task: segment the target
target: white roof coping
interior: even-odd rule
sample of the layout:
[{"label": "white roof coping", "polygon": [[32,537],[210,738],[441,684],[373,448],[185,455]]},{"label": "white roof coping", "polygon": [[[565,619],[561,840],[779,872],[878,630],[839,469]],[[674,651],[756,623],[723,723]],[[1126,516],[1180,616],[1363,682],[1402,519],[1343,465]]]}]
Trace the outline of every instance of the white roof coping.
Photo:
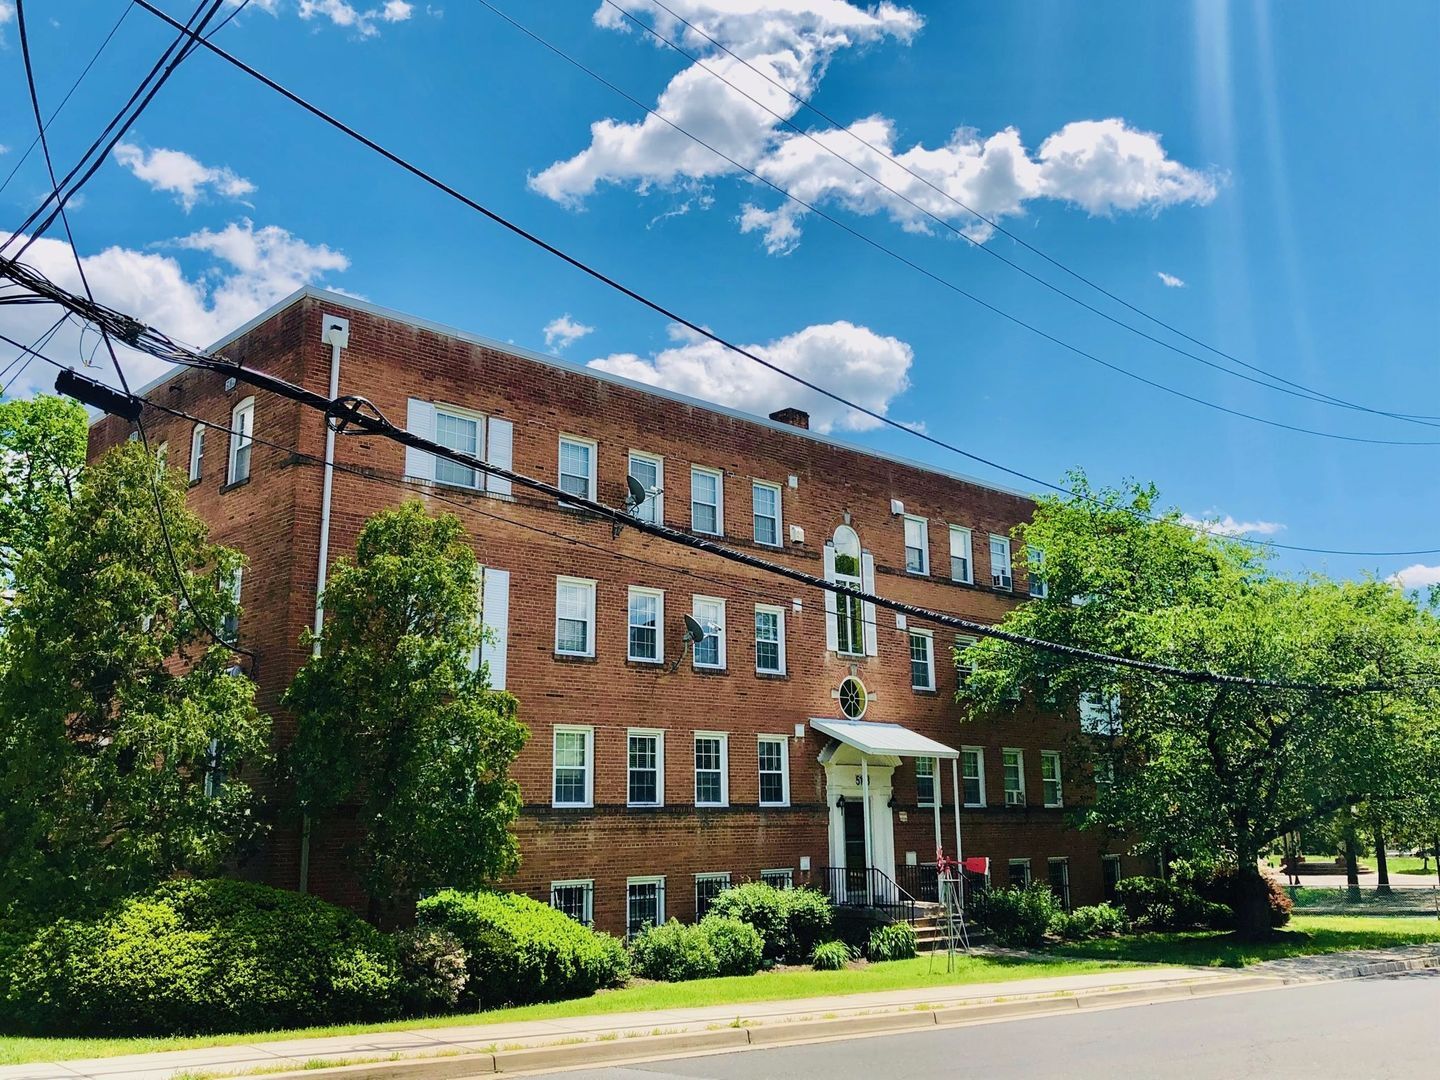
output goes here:
[{"label": "white roof coping", "polygon": [[812,728],[870,756],[889,756],[906,758],[927,757],[954,759],[959,757],[959,751],[897,724],[868,722],[861,720],[839,720],[812,718],[809,723]]}]

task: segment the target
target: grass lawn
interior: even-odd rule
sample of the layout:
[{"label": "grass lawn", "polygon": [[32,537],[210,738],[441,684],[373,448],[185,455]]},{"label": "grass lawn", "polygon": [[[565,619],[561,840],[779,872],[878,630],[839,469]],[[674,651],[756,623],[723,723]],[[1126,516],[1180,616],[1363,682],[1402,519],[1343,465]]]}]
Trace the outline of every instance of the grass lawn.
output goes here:
[{"label": "grass lawn", "polygon": [[1256,962],[1289,956],[1440,942],[1440,919],[1423,917],[1307,916],[1296,914],[1286,929],[1309,935],[1255,944],[1241,944],[1216,931],[1156,934],[1077,943],[1056,948],[1053,953],[1063,956],[1199,966],[1241,967]]},{"label": "grass lawn", "polygon": [[810,997],[1083,974],[1132,966],[1128,958],[1059,956],[1034,959],[1003,957],[958,958],[955,972],[945,972],[946,958],[940,954],[932,965],[928,956],[837,971],[785,970],[744,977],[718,978],[671,984],[651,983],[599,993],[589,998],[504,1009],[465,1016],[450,1016],[372,1025],[359,1024],[278,1032],[171,1038],[50,1038],[0,1037],[0,1065],[154,1052],[287,1038],[305,1038],[388,1030],[495,1024],[504,1022],[793,999]]},{"label": "grass lawn", "polygon": [[1434,879],[1436,863],[1433,857],[1427,860],[1414,856],[1391,856],[1387,858],[1387,870],[1392,874],[1425,874]]}]

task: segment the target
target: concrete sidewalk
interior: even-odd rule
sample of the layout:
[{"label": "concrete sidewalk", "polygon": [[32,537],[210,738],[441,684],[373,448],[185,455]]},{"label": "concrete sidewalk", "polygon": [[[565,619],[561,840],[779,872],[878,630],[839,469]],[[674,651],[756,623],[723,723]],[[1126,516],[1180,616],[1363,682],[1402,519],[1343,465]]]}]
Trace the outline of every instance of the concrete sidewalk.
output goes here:
[{"label": "concrete sidewalk", "polygon": [[318,1038],[254,1042],[200,1049],[0,1067],[0,1080],[166,1080],[178,1073],[224,1074],[299,1069],[312,1061],[351,1062],[438,1056],[581,1043],[605,1043],[662,1033],[709,1032],[729,1028],[778,1025],[932,1008],[936,1009],[1049,998],[1086,997],[1125,989],[1162,991],[1167,987],[1216,984],[1245,977],[1238,971],[1170,967],[1129,969],[1085,975],[1042,978],[649,1012],[596,1015],[540,1021],[459,1025]]}]

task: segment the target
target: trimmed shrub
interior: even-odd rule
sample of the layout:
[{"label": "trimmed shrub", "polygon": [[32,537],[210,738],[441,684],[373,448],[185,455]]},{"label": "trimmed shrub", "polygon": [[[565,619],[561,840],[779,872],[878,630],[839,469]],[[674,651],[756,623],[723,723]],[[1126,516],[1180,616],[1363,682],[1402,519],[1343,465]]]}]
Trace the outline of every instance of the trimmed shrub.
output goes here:
[{"label": "trimmed shrub", "polygon": [[395,936],[396,952],[401,971],[400,1002],[402,1011],[407,1015],[424,1015],[441,1014],[454,1010],[467,981],[467,954],[457,938],[447,930],[430,927],[416,927],[398,932]]},{"label": "trimmed shrub", "polygon": [[1048,928],[1048,934],[1066,941],[1078,941],[1101,937],[1118,935],[1124,933],[1128,925],[1124,912],[1108,903],[1099,905],[1079,907],[1068,913],[1062,911],[1052,918]]},{"label": "trimmed shrub", "polygon": [[711,903],[710,913],[739,919],[753,927],[762,937],[765,961],[771,963],[785,961],[800,962],[807,958],[816,943],[828,933],[833,922],[833,909],[829,898],[817,891],[805,888],[779,889],[765,883],[748,882],[721,891]]},{"label": "trimmed shrub", "polygon": [[706,937],[716,958],[719,976],[737,976],[750,975],[760,970],[763,963],[763,942],[758,932],[750,925],[738,919],[708,913],[699,925]]},{"label": "trimmed shrub", "polygon": [[1168,932],[1213,926],[1231,917],[1230,909],[1218,910],[1219,906],[1206,901],[1195,889],[1184,883],[1151,877],[1130,877],[1117,882],[1117,896],[1137,930]]},{"label": "trimmed shrub", "polygon": [[[1227,909],[1222,921],[1211,920],[1210,925],[1220,928],[1233,928],[1237,923],[1235,912],[1241,900],[1241,880],[1237,871],[1230,866],[1214,870],[1208,877],[1196,881],[1195,887],[1200,896],[1212,905],[1216,905]],[[1273,928],[1282,927],[1290,921],[1294,902],[1278,877],[1268,873],[1261,873],[1261,879],[1265,889],[1269,925]]]},{"label": "trimmed shrub", "polygon": [[0,958],[0,1029],[38,1034],[157,1035],[239,1032],[384,1019],[395,1014],[401,977],[393,940],[344,910],[309,896],[250,883],[219,879],[172,881],[92,919],[60,920],[16,942]]},{"label": "trimmed shrub", "polygon": [[865,955],[871,962],[880,962],[914,958],[918,951],[918,939],[915,929],[908,923],[893,923],[878,927],[872,931],[865,948]]},{"label": "trimmed shrub", "polygon": [[448,931],[459,941],[467,956],[467,981],[459,1003],[466,1007],[484,1008],[588,996],[598,989],[621,984],[628,974],[627,954],[621,942],[584,926],[546,904],[518,894],[446,890],[417,904],[417,916],[420,926]]},{"label": "trimmed shrub", "polygon": [[815,945],[810,954],[810,962],[815,970],[841,970],[855,958],[852,948],[843,941],[833,940]]},{"label": "trimmed shrub", "polygon": [[975,920],[988,928],[997,945],[1008,947],[1035,947],[1041,945],[1052,920],[1063,911],[1058,900],[1048,886],[1039,882],[1034,882],[1022,889],[1011,887],[988,891],[977,898],[975,906]]},{"label": "trimmed shrub", "polygon": [[645,978],[673,982],[712,977],[719,973],[719,962],[705,928],[698,924],[684,924],[673,918],[666,923],[648,927],[632,939],[630,947],[633,973]]}]

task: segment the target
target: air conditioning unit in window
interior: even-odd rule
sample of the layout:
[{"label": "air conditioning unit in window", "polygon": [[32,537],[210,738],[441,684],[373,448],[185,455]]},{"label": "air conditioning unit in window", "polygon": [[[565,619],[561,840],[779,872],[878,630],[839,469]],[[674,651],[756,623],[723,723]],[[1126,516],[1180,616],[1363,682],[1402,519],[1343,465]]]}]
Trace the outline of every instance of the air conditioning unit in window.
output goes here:
[{"label": "air conditioning unit in window", "polygon": [[993,587],[1008,590],[1012,588],[1012,579],[1010,575],[1006,574],[992,574],[992,581]]},{"label": "air conditioning unit in window", "polygon": [[1005,802],[1007,806],[1024,806],[1024,792],[1016,791],[1005,791]]}]

